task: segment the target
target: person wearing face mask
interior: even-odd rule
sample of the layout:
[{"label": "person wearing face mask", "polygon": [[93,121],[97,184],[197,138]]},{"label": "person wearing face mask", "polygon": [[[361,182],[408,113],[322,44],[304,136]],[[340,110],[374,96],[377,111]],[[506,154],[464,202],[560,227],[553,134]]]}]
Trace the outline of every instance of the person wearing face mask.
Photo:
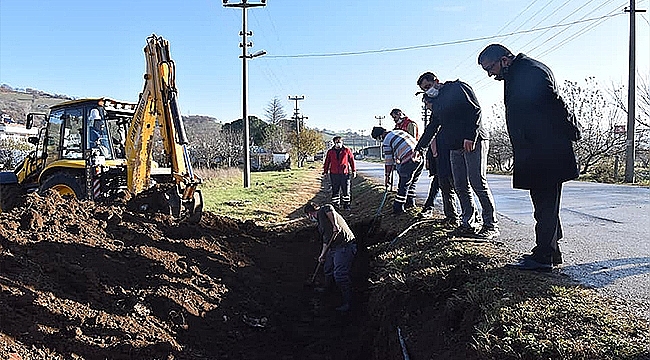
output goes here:
[{"label": "person wearing face mask", "polygon": [[[438,151],[438,142],[442,143],[441,140],[443,133],[439,131],[438,136],[434,137],[426,151],[426,167],[432,179],[430,185],[429,193],[420,215],[425,218],[433,217],[434,201],[439,189],[442,195],[443,211],[445,218],[442,223],[454,229],[461,225],[460,216],[457,207],[457,198],[454,187],[449,155],[449,151]],[[431,110],[432,102],[424,102],[427,109]],[[426,96],[426,99],[433,99]]]},{"label": "person wearing face mask", "polygon": [[390,115],[395,122],[395,129],[402,130],[407,132],[417,140],[419,139],[419,135],[418,126],[415,122],[411,120],[399,109],[395,108],[396,109],[391,110]]},{"label": "person wearing face mask", "polygon": [[334,145],[327,152],[324,160],[323,175],[329,174],[331,187],[331,202],[334,206],[339,207],[341,202],[343,210],[350,210],[351,196],[350,198],[351,176],[356,178],[356,170],[354,157],[351,150],[343,145],[342,137],[337,136],[332,139]]},{"label": "person wearing face mask", "polygon": [[322,247],[318,260],[323,266],[323,272],[325,276],[325,287],[328,288],[336,284],[341,292],[343,304],[335,309],[346,313],[351,309],[353,294],[351,274],[352,264],[357,251],[357,246],[354,233],[352,232],[344,218],[337,212],[331,204],[327,204],[320,206],[312,202],[308,202],[303,208],[305,214],[313,221],[318,222],[318,232],[322,241]]},{"label": "person wearing face mask", "polygon": [[513,55],[505,46],[498,44],[490,44],[478,55],[478,64],[487,72],[488,76],[504,82],[504,101],[506,113],[506,123],[513,150],[513,188],[529,190],[534,210],[536,243],[531,255],[524,255],[520,261],[509,266],[520,270],[551,271],[553,266],[563,263],[558,243],[563,235],[559,215],[561,192],[563,182],[578,178],[579,173],[572,142],[580,139],[580,128],[575,118],[559,95],[552,71],[546,65],[523,54]]},{"label": "person wearing face mask", "polygon": [[[489,146],[489,134],[482,126],[480,106],[472,88],[467,84],[459,80],[440,83],[435,74],[426,71],[417,79],[417,84],[424,93],[424,100],[431,109],[431,120],[415,149],[420,152],[429,146],[434,136],[440,136],[437,140],[439,154],[444,152],[443,156],[449,155],[454,186],[461,205],[461,226],[454,231],[456,235],[474,237],[484,239],[493,239],[499,235],[494,200],[487,181],[487,158]],[[472,194],[472,189],[481,206],[482,227]]]}]

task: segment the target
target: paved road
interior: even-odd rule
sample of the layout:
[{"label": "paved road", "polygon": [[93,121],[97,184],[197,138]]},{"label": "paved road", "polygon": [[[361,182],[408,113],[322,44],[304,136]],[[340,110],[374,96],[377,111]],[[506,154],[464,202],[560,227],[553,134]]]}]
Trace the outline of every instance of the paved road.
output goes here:
[{"label": "paved road", "polygon": [[[564,256],[562,272],[580,283],[597,289],[605,294],[620,297],[638,306],[639,314],[650,320],[650,189],[641,187],[570,181],[563,186],[561,216],[565,238],[559,243]],[[527,191],[512,189],[510,176],[488,175],[488,181],[495,200],[501,232],[500,240],[515,252],[526,253],[534,246],[534,220],[532,214],[532,205]],[[357,161],[358,172],[367,177],[383,179],[383,164]],[[417,192],[418,204],[423,203],[426,199],[430,181],[425,170],[418,184]],[[440,195],[436,200],[436,207],[441,211]]]}]

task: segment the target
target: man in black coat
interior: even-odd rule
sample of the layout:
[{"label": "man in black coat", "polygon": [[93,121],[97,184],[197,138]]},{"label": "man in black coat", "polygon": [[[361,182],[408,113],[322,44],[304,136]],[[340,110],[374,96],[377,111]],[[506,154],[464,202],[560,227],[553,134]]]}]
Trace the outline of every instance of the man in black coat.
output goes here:
[{"label": "man in black coat", "polygon": [[[487,159],[489,147],[489,134],[482,125],[481,109],[473,89],[467,84],[458,80],[441,83],[433,72],[424,72],[418,79],[417,84],[424,93],[423,99],[431,111],[431,120],[416,147],[418,151],[428,147],[433,136],[437,135],[438,154],[448,157],[453,178],[455,191],[460,201],[461,209],[461,225],[453,234],[492,240],[499,235],[494,200],[487,179]],[[479,229],[478,213],[472,190],[481,205],[482,225]]]},{"label": "man in black coat", "polygon": [[550,271],[553,265],[561,264],[562,260],[558,242],[563,237],[559,215],[561,192],[563,182],[577,178],[579,174],[572,142],[580,139],[580,131],[577,122],[558,93],[553,74],[547,66],[522,54],[515,56],[506,48],[498,43],[487,46],[479,55],[478,64],[495,80],[504,81],[504,100],[506,112],[506,122],[513,151],[514,164],[513,171],[513,187],[529,190],[534,209],[536,244],[531,255],[526,255],[518,262],[509,266],[524,270]]}]

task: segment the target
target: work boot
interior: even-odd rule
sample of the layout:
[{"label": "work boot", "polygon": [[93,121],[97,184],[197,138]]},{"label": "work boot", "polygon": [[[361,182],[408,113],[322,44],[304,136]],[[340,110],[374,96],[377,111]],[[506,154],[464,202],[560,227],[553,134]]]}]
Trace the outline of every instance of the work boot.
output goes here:
[{"label": "work boot", "polygon": [[404,208],[407,209],[413,208],[416,206],[416,202],[414,197],[407,197],[406,203],[404,204]]},{"label": "work boot", "polygon": [[[563,260],[561,252],[557,252],[552,255],[552,265],[561,265],[563,262]],[[532,254],[526,254],[521,257],[525,259],[529,258],[533,258],[534,260],[534,255]]]},{"label": "work boot", "polygon": [[426,207],[420,212],[419,217],[423,218],[428,219],[432,218],[434,214],[434,210],[433,207]]},{"label": "work boot", "polygon": [[396,215],[402,214],[406,211],[404,209],[404,205],[405,204],[396,202],[394,203],[393,204],[393,214]]},{"label": "work boot", "polygon": [[499,236],[500,232],[498,228],[494,227],[492,228],[483,226],[478,232],[475,236],[475,237],[480,239],[491,240]]},{"label": "work boot", "polygon": [[339,287],[341,288],[341,289],[343,304],[337,307],[336,306],[336,310],[342,312],[346,312],[350,311],[352,302],[352,298],[353,292],[351,287],[347,285]]}]

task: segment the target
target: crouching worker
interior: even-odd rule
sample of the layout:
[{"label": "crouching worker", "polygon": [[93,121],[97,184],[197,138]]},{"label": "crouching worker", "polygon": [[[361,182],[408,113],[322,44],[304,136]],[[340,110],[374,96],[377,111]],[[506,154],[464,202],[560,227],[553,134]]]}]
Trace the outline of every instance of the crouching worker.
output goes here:
[{"label": "crouching worker", "polygon": [[372,138],[382,143],[382,149],[385,160],[385,186],[390,185],[393,169],[396,168],[399,176],[399,180],[397,192],[393,205],[393,214],[403,214],[405,210],[416,206],[415,195],[417,181],[423,170],[424,163],[419,155],[415,151],[417,140],[405,131],[399,130],[388,131],[382,127],[373,127],[371,134]]},{"label": "crouching worker", "polygon": [[335,310],[346,312],[351,308],[353,295],[351,274],[352,264],[357,251],[357,247],[354,235],[343,217],[335,211],[334,207],[330,204],[319,206],[309,201],[304,207],[305,214],[313,221],[317,221],[318,225],[318,231],[323,243],[321,252],[319,256],[318,260],[323,266],[323,270],[326,281],[326,287],[330,287],[335,283],[341,291],[343,303]]}]

